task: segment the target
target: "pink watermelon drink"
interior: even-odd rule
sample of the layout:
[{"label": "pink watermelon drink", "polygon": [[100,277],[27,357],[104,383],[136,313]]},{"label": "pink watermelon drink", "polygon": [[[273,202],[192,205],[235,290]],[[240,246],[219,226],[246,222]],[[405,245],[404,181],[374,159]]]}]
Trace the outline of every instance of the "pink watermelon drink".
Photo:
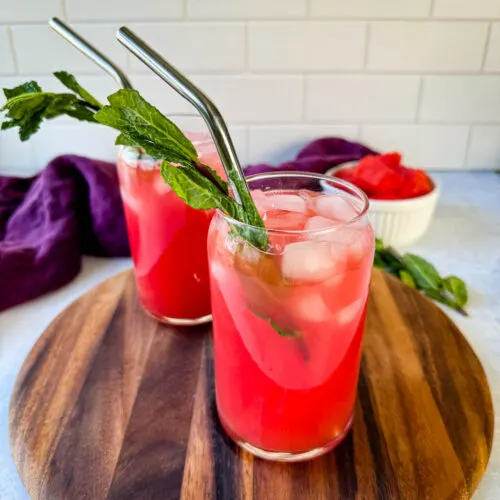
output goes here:
[{"label": "pink watermelon drink", "polygon": [[[324,453],[340,441],[350,427],[355,399],[369,282],[374,250],[374,236],[366,216],[367,200],[361,192],[348,184],[312,174],[275,173],[256,176],[250,182],[253,197],[268,231],[270,244],[269,252],[260,251],[235,235],[234,227],[243,225],[218,212],[211,225],[208,242],[214,334],[216,397],[220,420],[230,436],[249,451],[265,458],[288,460],[300,460]],[[320,180],[336,188],[335,194],[322,194]]]}]

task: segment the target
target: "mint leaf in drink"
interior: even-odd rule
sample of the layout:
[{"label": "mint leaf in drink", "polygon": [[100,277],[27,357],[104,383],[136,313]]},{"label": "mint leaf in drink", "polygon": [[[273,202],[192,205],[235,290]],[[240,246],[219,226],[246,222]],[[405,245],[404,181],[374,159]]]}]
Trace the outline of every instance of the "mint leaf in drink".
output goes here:
[{"label": "mint leaf in drink", "polygon": [[153,157],[186,166],[191,166],[193,162],[197,162],[198,158],[196,150],[192,144],[175,124],[169,120],[158,110],[144,99],[136,90],[122,89],[108,97],[109,105],[104,107],[95,114],[95,119],[100,123],[120,131],[122,136],[121,141],[125,140],[143,148],[147,154]]},{"label": "mint leaf in drink", "polygon": [[92,106],[97,110],[101,108],[102,104],[95,98],[85,89],[79,84],[74,76],[67,72],[63,71],[59,71],[53,73],[56,78],[65,86],[79,96],[91,106]]},{"label": "mint leaf in drink", "polygon": [[420,289],[427,290],[440,290],[441,278],[435,267],[423,258],[413,254],[406,254],[401,258],[407,272],[410,274]]},{"label": "mint leaf in drink", "polygon": [[216,171],[207,165],[199,163],[196,163],[194,166],[206,177],[210,179],[225,195],[229,195],[229,190],[228,183],[221,178]]},{"label": "mint leaf in drink", "polygon": [[[182,199],[195,208],[210,205],[210,208],[219,208],[227,214],[241,222],[255,226],[251,228],[239,226],[235,229],[244,239],[261,249],[268,249],[267,233],[244,180],[239,179],[235,168],[229,168],[228,175],[233,189],[241,201],[241,205],[229,196],[228,186],[213,170],[199,162],[196,150],[192,144],[184,135],[178,127],[147,101],[135,90],[123,89],[108,97],[109,104],[95,114],[95,120],[121,132],[117,140],[118,144],[139,146],[150,156],[170,163],[182,165],[187,171],[174,172],[167,164],[163,167],[165,180]],[[212,191],[207,191],[210,184],[216,189]],[[199,171],[200,175],[196,175],[192,168]],[[223,196],[215,192],[219,190]],[[196,190],[200,190],[196,196]]]},{"label": "mint leaf in drink", "polygon": [[273,329],[277,331],[278,332],[280,336],[285,337],[291,338],[295,338],[298,336],[297,332],[285,329],[280,327],[274,320],[270,319],[269,322]]},{"label": "mint leaf in drink", "polygon": [[447,291],[454,298],[456,303],[461,307],[465,306],[468,301],[468,293],[467,288],[463,280],[455,276],[449,276],[444,278],[442,283],[443,289]]},{"label": "mint leaf in drink", "polygon": [[230,197],[220,190],[220,188],[193,166],[183,167],[178,167],[164,160],[161,165],[161,174],[165,181],[179,197],[185,201],[190,206],[196,209],[204,210],[218,208],[231,217],[236,218],[239,216],[239,212],[238,205],[234,199]]}]

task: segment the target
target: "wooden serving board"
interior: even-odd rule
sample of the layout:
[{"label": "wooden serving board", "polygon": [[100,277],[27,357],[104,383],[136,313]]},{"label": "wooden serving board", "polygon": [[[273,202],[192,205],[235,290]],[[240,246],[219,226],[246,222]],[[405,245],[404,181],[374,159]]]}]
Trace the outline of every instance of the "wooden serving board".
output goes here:
[{"label": "wooden serving board", "polygon": [[211,326],[183,329],[160,325],[141,311],[131,270],[101,283],[62,312],[45,331],[25,361],[15,385],[10,408],[10,439],[13,456],[22,479],[32,499],[121,499],[247,500],[370,499],[469,499],[484,473],[492,445],[493,411],[489,389],[482,366],[458,329],[433,303],[391,277],[375,270],[373,277],[353,430],[333,452],[312,461],[295,464],[272,463],[256,459],[233,444],[220,428],[215,411]]}]

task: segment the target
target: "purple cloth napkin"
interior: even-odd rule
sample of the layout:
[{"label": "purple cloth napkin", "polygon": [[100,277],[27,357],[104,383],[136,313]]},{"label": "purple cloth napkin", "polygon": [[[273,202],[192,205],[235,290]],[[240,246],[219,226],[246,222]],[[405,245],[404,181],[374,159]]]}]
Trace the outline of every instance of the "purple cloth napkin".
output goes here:
[{"label": "purple cloth napkin", "polygon": [[[82,254],[112,257],[129,256],[129,248],[115,164],[68,155],[56,158],[37,176],[29,178],[0,177],[0,311],[34,298],[58,288],[72,280],[80,271]],[[359,144],[336,138],[324,138],[312,142],[299,153],[296,160],[276,166],[263,164],[249,166],[245,171],[246,175],[276,170],[298,170],[323,173],[329,168],[344,162],[358,160],[367,155],[375,152]]]},{"label": "purple cloth napkin", "polygon": [[37,176],[30,178],[0,177],[0,311],[58,288],[72,280],[80,271],[82,254],[116,257],[129,255],[129,248],[115,164],[74,156],[62,156],[55,159]]},{"label": "purple cloth napkin", "polygon": [[303,148],[298,154],[295,160],[283,163],[277,166],[273,166],[265,164],[248,165],[245,169],[245,175],[251,175],[279,170],[300,171],[304,171],[318,173],[324,173],[329,169],[342,163],[359,160],[368,155],[374,155],[379,154],[361,144],[338,138],[322,138],[312,142]]}]

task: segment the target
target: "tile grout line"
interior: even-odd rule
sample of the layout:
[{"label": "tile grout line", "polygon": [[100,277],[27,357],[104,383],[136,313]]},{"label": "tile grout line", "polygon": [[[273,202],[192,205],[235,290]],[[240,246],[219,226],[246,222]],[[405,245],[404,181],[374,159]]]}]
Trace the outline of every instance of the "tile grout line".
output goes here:
[{"label": "tile grout line", "polygon": [[466,140],[464,157],[462,163],[461,170],[466,170],[468,167],[468,162],[470,149],[472,141],[473,128],[473,124],[469,124],[468,128],[468,132]]},{"label": "tile grout line", "polygon": [[417,124],[421,123],[421,108],[423,99],[424,87],[424,76],[421,76],[420,78],[417,96],[416,111],[414,119],[414,123]]},{"label": "tile grout line", "polygon": [[368,69],[369,59],[369,52],[371,40],[372,32],[371,27],[372,29],[372,25],[371,21],[366,23],[365,32],[365,41],[364,52],[363,71],[366,75],[366,70]]},{"label": "tile grout line", "polygon": [[[117,16],[111,20],[107,19],[102,20],[89,18],[73,19],[70,21],[76,26],[84,24],[95,26],[107,25],[111,25],[117,22],[123,22],[139,24],[154,24],[158,25],[167,24],[184,24],[188,22],[191,24],[225,24],[251,22],[282,23],[295,23],[299,22],[324,23],[357,23],[361,24],[368,23],[430,23],[453,24],[451,23],[468,24],[484,24],[498,21],[498,19],[486,18],[430,18],[426,17],[418,18],[398,18],[382,17],[378,18],[369,16],[365,17],[346,17],[296,18],[237,17],[233,18],[207,18],[177,17],[153,18],[155,17],[141,19]],[[0,26],[46,26],[45,20],[27,21],[0,21]],[[67,18],[66,7],[63,2],[64,8],[62,14]]]},{"label": "tile grout line", "polygon": [[431,0],[430,2],[428,14],[428,18],[431,19],[435,19],[434,13],[435,9],[435,4],[436,0]]},{"label": "tile grout line", "polygon": [[485,68],[487,61],[489,49],[491,43],[492,31],[492,23],[489,23],[488,25],[483,55],[480,67],[480,71],[484,73],[485,72]]},{"label": "tile grout line", "polygon": [[250,67],[249,69],[250,64],[249,57],[250,59],[249,50],[249,31],[250,27],[248,22],[245,22],[244,25],[244,74],[250,74]]},{"label": "tile grout line", "polygon": [[15,49],[14,39],[13,32],[11,26],[7,26],[6,30],[7,32],[7,36],[10,50],[14,66],[15,76],[20,75],[19,65],[18,60],[17,53]]},{"label": "tile grout line", "polygon": [[61,11],[62,17],[64,21],[68,21],[68,16],[66,2],[65,0],[60,0],[61,7]]},{"label": "tile grout line", "polygon": [[304,124],[309,124],[307,114],[307,107],[306,103],[308,100],[307,95],[308,97],[308,92],[309,84],[307,76],[308,75],[302,74],[302,89],[301,118],[301,122]]}]

